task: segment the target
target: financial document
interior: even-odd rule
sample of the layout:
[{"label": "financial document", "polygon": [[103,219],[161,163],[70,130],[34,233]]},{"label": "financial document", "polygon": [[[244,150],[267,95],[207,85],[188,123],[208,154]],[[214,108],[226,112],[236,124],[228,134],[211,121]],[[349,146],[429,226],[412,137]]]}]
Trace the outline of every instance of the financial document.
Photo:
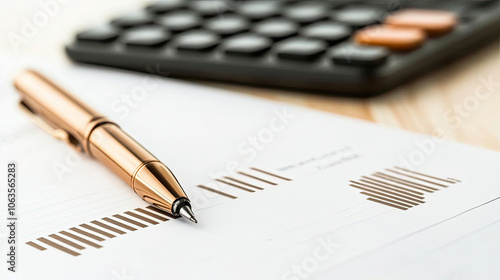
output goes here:
[{"label": "financial document", "polygon": [[[443,277],[445,270],[433,275],[430,266],[421,271],[427,253],[472,235],[478,230],[498,226],[500,203],[499,153],[443,140],[446,135],[421,135],[349,118],[152,75],[81,66],[50,66],[23,64],[5,68],[2,77],[12,77],[13,70],[29,66],[44,73],[82,100],[118,124],[171,169],[190,198],[199,223],[195,224],[179,220],[151,207],[137,196],[128,185],[97,161],[77,152],[36,126],[18,107],[19,96],[9,83],[2,82],[0,100],[0,165],[6,169],[8,163],[16,163],[17,172],[17,264],[15,274],[2,269],[2,279],[290,279],[398,279],[421,275]],[[500,273],[488,266],[480,279],[498,278]],[[500,261],[499,251],[488,256],[488,261]],[[5,238],[0,247],[4,256],[9,249]],[[0,173],[0,182],[6,182],[6,171]],[[162,70],[153,66],[148,71],[152,73]]]}]

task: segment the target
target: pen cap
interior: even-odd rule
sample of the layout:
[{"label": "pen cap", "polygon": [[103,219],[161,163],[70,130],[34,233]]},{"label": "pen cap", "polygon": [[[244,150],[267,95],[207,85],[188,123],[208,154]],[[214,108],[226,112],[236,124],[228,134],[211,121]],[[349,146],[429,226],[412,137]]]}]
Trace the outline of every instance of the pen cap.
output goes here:
[{"label": "pen cap", "polygon": [[98,113],[41,74],[33,70],[24,70],[15,77],[14,81],[14,85],[21,95],[21,105],[51,128],[55,137],[62,138],[79,150],[87,151],[87,139],[93,129],[98,125],[108,121]]}]

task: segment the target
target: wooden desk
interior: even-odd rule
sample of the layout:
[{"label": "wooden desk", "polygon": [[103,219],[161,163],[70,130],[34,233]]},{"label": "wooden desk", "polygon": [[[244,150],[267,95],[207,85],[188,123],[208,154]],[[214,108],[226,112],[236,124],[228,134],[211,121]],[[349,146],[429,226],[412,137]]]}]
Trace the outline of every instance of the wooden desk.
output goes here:
[{"label": "wooden desk", "polygon": [[[204,83],[238,92],[291,103],[372,121],[417,132],[431,134],[436,130],[444,131],[447,138],[491,149],[500,150],[500,39],[482,50],[410,84],[405,85],[380,97],[364,100],[323,96],[278,90],[212,83]],[[38,29],[34,37],[25,45],[21,46],[15,55],[19,57],[33,56],[68,61],[63,52],[63,46],[71,40],[76,32],[93,24],[103,23],[114,16],[139,9],[148,0],[121,0],[119,5],[112,1],[84,0],[73,0],[59,6],[58,10],[46,25]],[[19,33],[22,26],[22,17],[30,19],[41,9],[37,0],[11,1],[0,12],[0,18],[5,22],[0,28],[7,28],[3,34],[10,32]],[[12,46],[5,35],[0,41],[0,51],[13,52]]]}]

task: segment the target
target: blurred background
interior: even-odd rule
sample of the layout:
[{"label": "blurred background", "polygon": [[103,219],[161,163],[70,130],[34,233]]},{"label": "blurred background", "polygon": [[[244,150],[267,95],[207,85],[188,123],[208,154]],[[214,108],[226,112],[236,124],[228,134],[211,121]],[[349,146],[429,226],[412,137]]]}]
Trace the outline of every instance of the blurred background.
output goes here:
[{"label": "blurred background", "polygon": [[[497,39],[485,46],[441,68],[379,96],[365,99],[340,97],[303,90],[272,89],[247,85],[237,85],[218,82],[192,81],[235,91],[241,94],[247,94],[282,101],[349,116],[426,134],[436,134],[446,138],[500,151],[500,132],[498,125],[500,118],[498,111],[500,103],[500,40],[497,32]],[[73,63],[64,52],[64,47],[73,41],[76,33],[93,26],[107,23],[112,18],[141,9],[152,1],[132,0],[113,1],[81,0],[25,0],[23,1],[5,1],[0,10],[0,55],[18,59],[42,59],[48,63],[56,62]],[[480,91],[485,98],[478,99],[476,94]],[[497,2],[493,7],[499,7]]]}]

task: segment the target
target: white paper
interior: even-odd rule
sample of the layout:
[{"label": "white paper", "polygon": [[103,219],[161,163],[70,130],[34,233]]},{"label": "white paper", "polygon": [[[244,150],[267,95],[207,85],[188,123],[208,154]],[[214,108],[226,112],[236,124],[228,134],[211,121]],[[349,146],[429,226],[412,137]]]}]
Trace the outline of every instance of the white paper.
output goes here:
[{"label": "white paper", "polygon": [[[103,247],[97,249],[73,240],[84,247],[79,256],[71,256],[36,240],[41,237],[71,248],[49,236],[64,230],[85,237],[68,229],[96,220],[113,225],[100,219],[147,206],[128,186],[97,161],[76,152],[34,125],[17,107],[18,96],[9,84],[2,84],[0,148],[1,167],[12,160],[18,163],[19,191],[18,272],[6,274],[11,279],[194,279],[312,279],[343,271],[352,262],[379,252],[388,246],[422,233],[433,235],[436,225],[445,225],[450,218],[467,211],[468,215],[478,215],[482,223],[462,224],[463,229],[473,230],[499,220],[499,211],[478,212],[479,206],[500,197],[500,180],[497,175],[500,158],[498,153],[335,115],[253,98],[166,78],[90,67],[37,67],[90,105],[114,121],[173,170],[192,201],[199,225],[179,220],[163,222],[143,228],[128,224],[137,229],[97,243]],[[425,203],[404,211],[367,200],[360,190],[349,186],[350,181],[395,166],[400,166],[437,177],[457,179],[462,182],[425,196]],[[264,188],[250,193],[216,181],[227,176]],[[203,190],[197,185],[203,185],[237,197],[232,199]],[[252,166],[293,179],[287,181],[250,169]],[[279,184],[270,185],[237,173],[242,171]],[[459,239],[465,233],[460,231],[449,231],[449,240]],[[48,248],[43,252],[25,244],[29,240]],[[394,252],[402,255],[413,246],[403,246]],[[0,173],[0,180],[4,181],[5,171]],[[147,224],[139,219],[129,216],[133,220]]]}]

